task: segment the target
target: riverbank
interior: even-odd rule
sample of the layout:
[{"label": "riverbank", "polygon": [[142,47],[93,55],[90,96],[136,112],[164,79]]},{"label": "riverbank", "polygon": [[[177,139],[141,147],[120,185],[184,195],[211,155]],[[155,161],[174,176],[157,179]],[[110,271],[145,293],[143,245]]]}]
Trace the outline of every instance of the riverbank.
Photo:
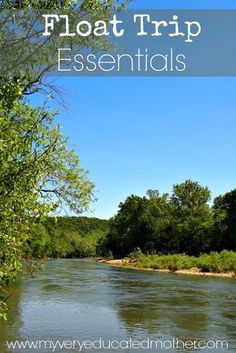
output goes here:
[{"label": "riverbank", "polygon": [[134,266],[130,263],[127,264],[124,260],[120,259],[116,259],[118,260],[109,260],[99,261],[103,263],[108,264],[119,267],[124,267],[135,270],[139,270],[152,272],[167,273],[172,273],[186,275],[206,276],[228,278],[236,278],[234,272],[219,273],[209,272],[202,272],[198,269],[194,269],[178,270],[174,271],[167,269],[159,269],[145,268]]},{"label": "riverbank", "polygon": [[116,260],[100,260],[99,262],[119,267],[125,267],[130,269],[155,272],[164,273],[171,273],[188,275],[205,276],[219,277],[228,278],[236,278],[235,274],[233,271],[221,273],[207,272],[201,272],[201,270],[196,268],[190,269],[177,270],[175,271],[168,269],[161,269],[145,268],[136,266],[124,259],[118,259]]},{"label": "riverbank", "polygon": [[106,264],[134,269],[138,270],[158,272],[171,273],[187,275],[219,277],[230,278],[236,278],[236,272],[235,268],[236,264],[235,258],[235,253],[224,251],[220,253],[215,253],[205,254],[198,257],[189,256],[181,254],[169,255],[164,255],[160,256],[156,255],[146,255],[138,253],[134,253],[131,257],[123,259],[103,260],[99,261]]}]

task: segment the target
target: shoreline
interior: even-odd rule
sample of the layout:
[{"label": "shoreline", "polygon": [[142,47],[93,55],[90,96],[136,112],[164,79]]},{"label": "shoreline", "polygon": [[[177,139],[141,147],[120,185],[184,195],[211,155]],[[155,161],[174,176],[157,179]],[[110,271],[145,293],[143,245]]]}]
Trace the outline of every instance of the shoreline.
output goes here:
[{"label": "shoreline", "polygon": [[126,268],[136,270],[152,272],[165,273],[179,274],[186,275],[190,275],[201,276],[210,277],[231,278],[236,278],[235,273],[233,272],[224,272],[220,273],[210,272],[201,272],[200,269],[195,268],[191,269],[186,269],[173,271],[168,269],[162,269],[144,268],[133,266],[127,260],[121,259],[118,259],[114,260],[98,260],[98,262],[118,267]]}]

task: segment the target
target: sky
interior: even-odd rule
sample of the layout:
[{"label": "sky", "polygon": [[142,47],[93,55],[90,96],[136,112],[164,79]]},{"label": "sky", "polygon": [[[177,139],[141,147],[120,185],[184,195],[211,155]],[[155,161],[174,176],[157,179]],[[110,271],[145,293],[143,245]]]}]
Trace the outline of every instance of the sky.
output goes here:
[{"label": "sky", "polygon": [[[89,176],[95,182],[97,202],[91,205],[93,212],[86,215],[102,218],[109,218],[117,212],[119,203],[132,194],[144,196],[148,189],[157,189],[161,192],[171,192],[173,184],[179,183],[190,178],[211,189],[213,198],[236,187],[236,121],[235,117],[236,107],[236,78],[206,78],[148,77],[118,77],[96,78],[66,77],[57,79],[56,84],[64,91],[65,108],[61,108],[58,120],[62,126],[62,130],[69,138],[69,144],[75,148],[81,158],[81,166],[89,170]],[[131,3],[130,8],[224,8],[236,8],[236,0],[186,0],[159,0],[138,0]]]}]

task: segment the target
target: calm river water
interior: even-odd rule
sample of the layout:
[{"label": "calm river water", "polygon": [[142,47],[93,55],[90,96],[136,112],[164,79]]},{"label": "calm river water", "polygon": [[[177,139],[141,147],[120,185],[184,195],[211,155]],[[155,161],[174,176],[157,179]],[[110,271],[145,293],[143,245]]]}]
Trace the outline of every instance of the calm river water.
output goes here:
[{"label": "calm river water", "polygon": [[[54,348],[55,353],[78,352],[88,353],[123,352],[199,352],[204,350],[194,350],[170,348],[170,343],[173,339],[198,341],[203,340],[227,340],[230,348],[207,349],[203,352],[236,352],[236,281],[232,279],[210,278],[148,272],[139,271],[113,267],[87,260],[53,260],[46,262],[43,270],[34,278],[27,276],[22,277],[12,289],[14,293],[9,302],[10,308],[8,321],[4,323],[0,322],[0,353],[12,352],[16,353],[25,352],[52,352]],[[13,348],[8,349],[6,341],[11,342],[17,340],[28,341],[48,341],[45,350],[43,345],[28,349]],[[97,341],[94,349],[90,346],[79,348],[75,341],[79,340],[81,344],[83,340]],[[102,343],[107,347],[113,341],[113,349],[98,349]],[[50,340],[58,344],[64,342],[66,346],[53,346]],[[151,341],[160,342],[151,347]],[[133,342],[134,346],[127,346],[128,342]],[[138,345],[142,345],[143,349],[138,349]],[[117,344],[120,349],[115,349]]]}]

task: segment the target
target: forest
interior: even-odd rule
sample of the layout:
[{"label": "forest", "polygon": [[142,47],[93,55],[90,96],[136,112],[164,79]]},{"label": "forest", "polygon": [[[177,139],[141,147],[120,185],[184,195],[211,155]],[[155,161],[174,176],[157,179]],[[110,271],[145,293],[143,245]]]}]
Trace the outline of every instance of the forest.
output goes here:
[{"label": "forest", "polygon": [[97,253],[97,243],[104,239],[108,231],[109,221],[95,218],[81,217],[49,217],[44,222],[36,224],[31,229],[24,247],[24,257],[32,259],[55,258],[75,258],[96,257]]},{"label": "forest", "polygon": [[201,186],[198,182],[187,180],[184,182],[173,186],[172,194],[161,194],[156,190],[149,190],[146,196],[142,197],[134,195],[129,196],[125,201],[119,205],[119,209],[117,214],[111,221],[109,231],[107,237],[100,243],[100,250],[105,255],[107,251],[112,252],[114,257],[122,257],[126,256],[136,248],[140,248],[142,252],[150,254],[168,254],[179,253],[196,256],[213,251],[219,252],[225,249],[235,251],[236,249],[236,189],[221,196],[216,197],[210,205],[211,194],[210,190],[206,187]]},{"label": "forest", "polygon": [[191,256],[198,256],[204,253],[219,252],[223,250],[236,251],[236,189],[214,199],[210,205],[211,192],[207,187],[203,187],[197,182],[188,180],[184,182],[173,186],[172,194],[161,194],[156,190],[148,190],[146,196],[142,197],[136,195],[132,195],[119,205],[119,209],[116,215],[108,221],[94,218],[78,217],[68,217],[48,218],[42,223],[37,224],[31,229],[31,233],[25,245],[25,256],[37,258],[52,257],[70,257],[92,257],[123,258],[139,248],[142,253],[152,255],[183,254]]}]

